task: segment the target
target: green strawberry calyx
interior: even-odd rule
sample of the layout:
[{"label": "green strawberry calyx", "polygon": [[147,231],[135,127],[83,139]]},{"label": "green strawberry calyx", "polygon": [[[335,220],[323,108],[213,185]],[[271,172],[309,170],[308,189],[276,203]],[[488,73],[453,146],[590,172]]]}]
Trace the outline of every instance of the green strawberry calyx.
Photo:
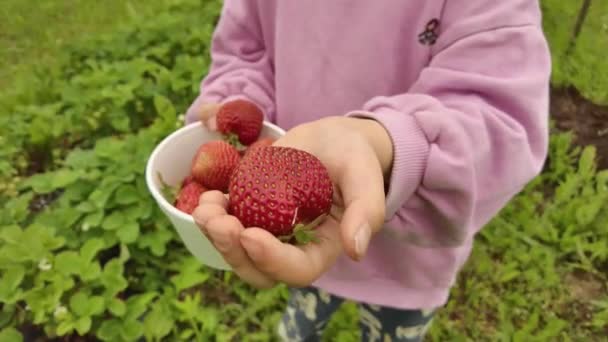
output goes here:
[{"label": "green strawberry calyx", "polygon": [[179,187],[175,187],[170,185],[165,182],[163,177],[161,173],[157,170],[157,176],[161,184],[161,191],[163,194],[166,200],[171,203],[174,203],[177,198],[177,196],[179,192]]},{"label": "green strawberry calyx", "polygon": [[225,133],[227,134],[223,134],[223,140],[228,143],[235,147],[238,151],[244,150],[248,147],[246,146],[240,142],[238,135],[234,133]]},{"label": "green strawberry calyx", "polygon": [[290,241],[295,238],[296,244],[301,245],[307,244],[311,242],[317,243],[319,241],[317,237],[314,232],[315,228],[324,220],[327,214],[322,214],[309,223],[299,223],[295,225],[293,229],[291,234],[280,236],[278,240],[285,242]]}]

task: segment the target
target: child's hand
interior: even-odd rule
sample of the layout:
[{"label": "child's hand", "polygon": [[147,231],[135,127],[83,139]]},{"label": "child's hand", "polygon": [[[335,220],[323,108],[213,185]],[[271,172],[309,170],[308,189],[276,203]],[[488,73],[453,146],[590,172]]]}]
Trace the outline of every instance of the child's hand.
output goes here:
[{"label": "child's hand", "polygon": [[201,121],[208,129],[213,130],[217,130],[215,118],[219,109],[221,105],[216,103],[198,103],[194,102],[188,110],[186,116],[189,122],[194,122]]},{"label": "child's hand", "polygon": [[385,211],[384,175],[388,173],[392,159],[392,144],[384,128],[372,120],[341,117],[333,117],[302,125],[289,131],[273,144],[303,149],[317,156],[327,168],[336,187],[336,196],[332,213],[315,231],[320,242],[299,246],[283,243],[264,229],[252,227],[244,228],[237,218],[227,213],[227,198],[222,193],[215,191],[202,194],[199,206],[193,214],[195,220],[233,269],[236,274],[251,285],[261,288],[273,286],[278,281],[293,286],[305,286],[311,284],[332,266],[339,255],[344,251],[353,259],[358,260],[364,256],[370,239],[383,226]]}]

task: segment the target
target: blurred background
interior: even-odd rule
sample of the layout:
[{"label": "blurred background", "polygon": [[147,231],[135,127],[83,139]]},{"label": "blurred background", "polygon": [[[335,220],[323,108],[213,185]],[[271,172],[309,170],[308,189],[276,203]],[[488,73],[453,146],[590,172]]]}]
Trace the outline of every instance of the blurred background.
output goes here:
[{"label": "blurred background", "polygon": [[[191,102],[209,62],[208,47],[221,5],[219,0],[94,1],[78,0],[1,0],[0,5],[0,257],[0,341],[271,341],[287,297],[283,287],[257,293],[230,274],[201,267],[183,246],[171,226],[148,193],[143,178],[144,163],[155,144],[181,124],[180,116]],[[544,171],[480,233],[472,258],[460,276],[447,306],[436,319],[429,335],[429,341],[608,341],[608,0],[541,0],[545,29],[553,56],[551,112],[552,128],[550,154]],[[347,302],[332,320],[324,335],[327,341],[358,341],[357,310]]]}]

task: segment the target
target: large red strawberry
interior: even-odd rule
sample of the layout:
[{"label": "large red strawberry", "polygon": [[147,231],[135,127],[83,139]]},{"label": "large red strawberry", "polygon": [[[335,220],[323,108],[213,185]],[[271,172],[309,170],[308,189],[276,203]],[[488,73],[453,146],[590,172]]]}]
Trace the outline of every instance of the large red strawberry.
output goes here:
[{"label": "large red strawberry", "polygon": [[232,176],[229,191],[229,212],[238,218],[245,227],[259,227],[267,230],[283,240],[289,241],[294,237],[300,242],[307,242],[310,236],[305,233],[315,228],[331,209],[333,193],[333,187],[327,170],[318,158],[307,152],[297,149],[286,147],[266,146],[253,149],[244,156]]},{"label": "large red strawberry", "polygon": [[254,104],[246,100],[238,99],[226,103],[221,106],[216,116],[218,131],[222,133],[230,143],[236,146],[240,144],[245,145],[250,145],[258,139],[263,125],[263,112]]},{"label": "large red strawberry", "polygon": [[243,155],[248,152],[255,148],[261,147],[268,146],[272,145],[274,143],[275,139],[267,137],[266,137],[259,139],[253,143],[244,150],[241,151],[242,156]]},{"label": "large red strawberry", "polygon": [[199,183],[195,181],[191,181],[184,184],[177,196],[175,203],[175,207],[180,210],[190,215],[198,205],[200,196],[207,190],[204,186]]},{"label": "large red strawberry", "polygon": [[221,140],[206,142],[200,146],[192,160],[191,170],[191,174],[194,179],[210,190],[218,190],[227,192],[231,174],[234,170],[240,159],[240,155],[237,149],[228,143]]}]

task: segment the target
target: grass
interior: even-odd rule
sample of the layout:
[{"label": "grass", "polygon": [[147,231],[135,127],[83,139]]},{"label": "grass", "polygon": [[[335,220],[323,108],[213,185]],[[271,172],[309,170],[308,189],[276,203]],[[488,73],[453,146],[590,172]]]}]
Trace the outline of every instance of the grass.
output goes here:
[{"label": "grass", "polygon": [[94,1],[88,0],[46,0],[40,1],[4,0],[0,2],[0,92],[7,91],[11,84],[11,80],[27,76],[35,66],[53,64],[61,54],[64,44],[76,42],[103,33],[110,32],[120,25],[129,25],[133,19],[142,16],[151,17],[157,11],[162,11],[165,7],[169,0],[157,0],[153,1],[139,0],[131,0],[127,1],[115,0]]}]

